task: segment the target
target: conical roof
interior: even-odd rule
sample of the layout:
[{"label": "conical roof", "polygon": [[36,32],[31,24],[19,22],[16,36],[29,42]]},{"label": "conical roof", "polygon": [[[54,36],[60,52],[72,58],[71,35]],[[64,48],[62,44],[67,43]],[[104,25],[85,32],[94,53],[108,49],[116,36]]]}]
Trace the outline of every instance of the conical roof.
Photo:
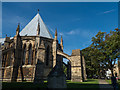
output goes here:
[{"label": "conical roof", "polygon": [[52,38],[52,36],[48,30],[48,29],[42,19],[39,13],[37,13],[37,14],[25,27],[25,29],[24,27],[20,33],[21,36],[26,36],[24,35],[31,36],[36,36],[37,34],[38,22],[40,26],[40,35],[39,36],[50,38]]}]

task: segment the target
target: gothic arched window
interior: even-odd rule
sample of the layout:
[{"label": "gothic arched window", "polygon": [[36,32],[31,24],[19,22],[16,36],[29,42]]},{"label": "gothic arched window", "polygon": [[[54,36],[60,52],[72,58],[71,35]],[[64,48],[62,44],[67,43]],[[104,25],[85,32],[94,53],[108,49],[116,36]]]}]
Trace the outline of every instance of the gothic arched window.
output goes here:
[{"label": "gothic arched window", "polygon": [[31,64],[32,58],[32,45],[30,43],[29,48],[29,53],[28,60],[28,64]]},{"label": "gothic arched window", "polygon": [[50,50],[48,45],[46,52],[46,66],[50,65],[49,64],[49,54]]},{"label": "gothic arched window", "polygon": [[25,64],[26,56],[26,45],[25,43],[23,50],[23,64]]}]

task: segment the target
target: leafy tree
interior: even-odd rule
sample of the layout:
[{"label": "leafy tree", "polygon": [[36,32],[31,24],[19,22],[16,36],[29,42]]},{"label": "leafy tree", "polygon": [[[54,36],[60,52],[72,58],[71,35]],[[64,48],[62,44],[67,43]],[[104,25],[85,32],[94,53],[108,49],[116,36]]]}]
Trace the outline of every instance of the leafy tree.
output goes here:
[{"label": "leafy tree", "polygon": [[[107,69],[109,68],[112,72],[112,76],[114,76],[113,74],[113,70],[115,63],[116,62],[119,57],[120,59],[120,31],[116,30],[117,31],[112,31],[108,34],[105,33],[107,32],[103,32],[99,31],[96,36],[92,38],[92,44],[88,47],[82,50],[83,55],[85,56],[86,63],[86,67],[87,71],[88,71],[92,72],[90,73],[91,75],[95,74],[97,75],[99,74],[100,76],[100,71],[104,71]],[[104,76],[105,72],[103,74]]]},{"label": "leafy tree", "polygon": [[111,31],[110,34],[107,35],[105,42],[105,47],[104,45],[105,51],[104,49],[105,57],[105,61],[108,67],[112,72],[112,76],[114,76],[113,73],[113,69],[115,64],[118,58],[119,60],[120,56],[120,35],[119,34],[120,32],[116,30],[117,31]]},{"label": "leafy tree", "polygon": [[82,50],[82,54],[84,55],[86,62],[86,66],[87,74],[89,77],[93,77],[93,75],[98,75],[98,71],[99,67],[98,69],[99,65],[99,62],[95,59],[94,50],[91,46],[89,47],[88,47]]}]

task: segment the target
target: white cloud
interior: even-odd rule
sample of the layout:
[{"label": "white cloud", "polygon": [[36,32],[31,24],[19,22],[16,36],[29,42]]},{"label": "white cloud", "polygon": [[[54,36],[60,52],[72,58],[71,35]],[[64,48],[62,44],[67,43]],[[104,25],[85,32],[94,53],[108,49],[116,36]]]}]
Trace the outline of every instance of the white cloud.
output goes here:
[{"label": "white cloud", "polygon": [[[55,32],[48,24],[47,26],[52,33],[55,34]],[[63,36],[64,35],[63,32],[57,32],[58,34],[58,36]]]},{"label": "white cloud", "polygon": [[61,32],[58,34],[61,36],[65,35]]},{"label": "white cloud", "polygon": [[98,13],[97,15],[106,14],[110,13],[115,11],[115,9],[111,9],[113,10],[110,10]]},{"label": "white cloud", "polygon": [[[79,35],[80,38],[88,39],[89,37],[91,39],[95,34],[95,32],[91,32],[90,30],[86,30],[78,28],[77,29],[71,30],[67,32],[66,33],[63,29],[63,32],[56,32],[58,33],[58,37],[64,36],[64,38],[67,37],[71,36],[72,34],[72,36],[77,35]],[[49,29],[53,34],[54,35],[55,34],[55,30],[53,30],[48,24],[47,26]]]},{"label": "white cloud", "polygon": [[73,31],[71,31],[66,34],[72,35],[70,34],[75,34],[75,31],[71,30]]},{"label": "white cloud", "polygon": [[115,11],[115,9],[114,9],[107,11],[103,12],[104,14],[109,13]]},{"label": "white cloud", "polygon": [[77,29],[73,30],[72,30],[68,32],[66,32],[66,34],[71,35],[79,34],[79,30]]},{"label": "white cloud", "polygon": [[94,31],[92,31],[88,29],[82,29],[78,28],[73,30],[72,30],[68,32],[64,32],[64,36],[68,36],[69,37],[71,35],[76,36],[74,35],[79,35],[80,38],[87,39],[91,39],[94,35],[95,37],[96,31],[92,30]]}]

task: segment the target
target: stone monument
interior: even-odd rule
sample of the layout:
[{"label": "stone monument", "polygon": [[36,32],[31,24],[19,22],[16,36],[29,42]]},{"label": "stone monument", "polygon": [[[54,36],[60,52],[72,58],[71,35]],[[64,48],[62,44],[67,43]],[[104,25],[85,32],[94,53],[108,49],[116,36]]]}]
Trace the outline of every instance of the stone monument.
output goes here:
[{"label": "stone monument", "polygon": [[66,77],[63,71],[59,66],[60,65],[56,65],[53,69],[48,76],[48,88],[67,88],[66,81]]}]

